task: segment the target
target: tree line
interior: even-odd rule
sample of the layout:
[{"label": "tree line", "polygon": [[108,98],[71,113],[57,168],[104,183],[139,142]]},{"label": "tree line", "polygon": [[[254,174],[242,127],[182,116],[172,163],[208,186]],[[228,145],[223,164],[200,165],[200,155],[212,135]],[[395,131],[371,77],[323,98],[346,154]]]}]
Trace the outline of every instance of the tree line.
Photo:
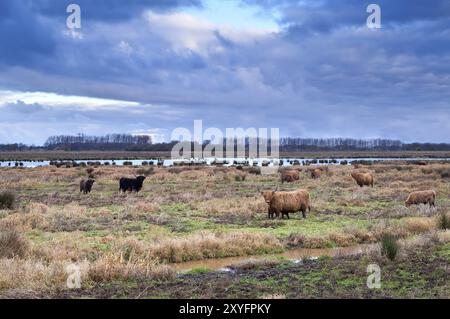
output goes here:
[{"label": "tree line", "polygon": [[48,138],[43,147],[48,150],[80,151],[86,150],[115,151],[126,150],[131,147],[136,146],[144,147],[152,144],[151,136],[145,135],[117,134],[109,134],[102,136],[92,136],[81,134],[75,136],[67,135],[52,136]]},{"label": "tree line", "polygon": [[[117,134],[109,134],[102,136],[92,136],[81,134],[77,135],[62,135],[49,137],[43,146],[33,146],[22,144],[0,144],[0,150],[5,152],[42,150],[79,151],[93,150],[102,151],[171,151],[177,141],[173,141],[166,143],[153,143],[151,137],[147,135]],[[279,139],[279,150],[283,152],[298,151],[363,151],[367,150],[388,151],[450,151],[450,144],[444,143],[403,143],[399,140],[387,139],[364,139],[342,138],[305,138],[283,137]],[[270,150],[271,140],[263,141],[259,139],[245,138],[243,142],[248,150],[249,143],[266,143]],[[243,144],[236,139],[231,141],[236,146],[238,143]],[[211,143],[211,141],[204,141],[203,147]],[[230,143],[231,140],[224,140],[223,144]]]}]

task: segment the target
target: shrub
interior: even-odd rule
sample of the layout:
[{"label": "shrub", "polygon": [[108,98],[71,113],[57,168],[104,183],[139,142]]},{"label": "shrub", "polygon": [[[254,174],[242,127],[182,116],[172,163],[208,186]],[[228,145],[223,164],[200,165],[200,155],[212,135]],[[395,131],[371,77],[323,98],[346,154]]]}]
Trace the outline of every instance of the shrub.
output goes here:
[{"label": "shrub", "polygon": [[27,250],[28,246],[27,242],[23,239],[17,230],[13,229],[6,229],[2,227],[0,230],[0,258],[13,258],[17,256],[22,257]]},{"label": "shrub", "polygon": [[259,167],[252,167],[248,168],[247,172],[250,174],[259,175],[261,175],[261,168]]},{"label": "shrub", "polygon": [[446,168],[448,169],[443,169],[439,171],[439,173],[442,179],[443,178],[450,178],[450,169]]},{"label": "shrub", "polygon": [[86,169],[87,174],[90,175],[94,172],[94,168],[90,167]]},{"label": "shrub", "polygon": [[8,192],[4,192],[0,193],[0,209],[13,209],[16,199],[16,197],[14,193],[10,192],[6,191]]},{"label": "shrub", "polygon": [[450,219],[449,215],[443,212],[443,213],[440,214],[438,218],[438,228],[444,230],[450,229]]},{"label": "shrub", "polygon": [[432,219],[428,218],[420,218],[414,217],[416,218],[408,218],[404,220],[405,227],[407,231],[413,234],[419,234],[428,232],[435,228],[435,224]]},{"label": "shrub", "polygon": [[125,161],[124,163],[123,161],[123,166],[131,166],[134,164],[130,161]]},{"label": "shrub", "polygon": [[154,174],[154,168],[152,167],[148,168],[140,168],[136,170],[136,174],[139,175],[148,176]]},{"label": "shrub", "polygon": [[392,234],[384,234],[381,239],[381,251],[382,255],[387,257],[389,260],[394,261],[398,253],[399,247],[397,240]]}]

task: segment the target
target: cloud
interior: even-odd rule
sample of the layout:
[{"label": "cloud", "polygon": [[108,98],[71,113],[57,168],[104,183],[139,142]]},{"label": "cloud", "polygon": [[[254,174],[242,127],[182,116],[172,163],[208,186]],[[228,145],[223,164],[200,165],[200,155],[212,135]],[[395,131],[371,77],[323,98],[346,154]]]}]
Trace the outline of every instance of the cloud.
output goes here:
[{"label": "cloud", "polygon": [[[0,129],[11,129],[11,125],[26,123],[27,129],[35,135],[22,132],[4,139],[39,142],[55,132],[92,134],[118,132],[167,132],[176,127],[191,127],[194,119],[204,119],[204,126],[225,127],[280,127],[282,135],[313,137],[331,136],[399,138],[406,141],[450,141],[449,109],[450,91],[450,12],[448,2],[439,0],[432,6],[422,1],[381,1],[383,29],[370,31],[365,25],[368,14],[365,9],[368,3],[357,0],[333,1],[245,1],[244,5],[259,6],[260,10],[275,17],[282,28],[277,32],[252,27],[238,28],[197,17],[183,10],[186,5],[202,7],[198,1],[135,1],[128,3],[121,1],[88,1],[81,3],[85,21],[78,37],[69,36],[65,27],[65,11],[51,1],[21,1],[7,0],[0,3],[0,36],[2,41],[0,60],[0,90],[19,93],[6,99],[0,94],[2,115]],[[19,115],[21,109],[28,112],[25,117]],[[113,6],[109,13],[107,4]],[[41,99],[35,95],[45,94]]]},{"label": "cloud", "polygon": [[[159,12],[166,12],[181,7],[201,6],[201,0],[129,0],[125,1],[121,0],[77,0],[75,3],[79,5],[82,11],[82,18],[91,21],[116,22],[133,19],[142,14],[143,11],[149,9]],[[66,8],[69,3],[61,1],[50,0],[21,0],[27,2],[30,7],[36,12],[43,15],[53,17],[66,18]]]}]

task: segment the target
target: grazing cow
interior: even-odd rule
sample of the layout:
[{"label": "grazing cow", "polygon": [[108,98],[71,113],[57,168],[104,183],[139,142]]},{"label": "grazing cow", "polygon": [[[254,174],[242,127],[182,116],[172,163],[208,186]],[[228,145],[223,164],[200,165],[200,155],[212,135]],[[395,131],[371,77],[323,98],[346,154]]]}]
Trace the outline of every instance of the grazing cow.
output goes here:
[{"label": "grazing cow", "polygon": [[282,219],[286,215],[289,220],[289,213],[294,213],[300,211],[302,212],[303,218],[306,218],[306,211],[311,211],[310,194],[305,190],[297,190],[295,191],[267,191],[261,192],[267,204],[269,205],[268,210],[268,215],[269,219],[273,219],[275,214],[278,219],[281,216]]},{"label": "grazing cow", "polygon": [[430,205],[430,207],[435,206],[436,194],[437,193],[433,190],[429,190],[425,191],[419,191],[413,192],[410,194],[405,202],[405,207],[410,207],[411,205],[428,204]]},{"label": "grazing cow", "polygon": [[374,186],[374,178],[372,173],[351,173],[352,178],[355,180],[360,187],[367,186],[375,187]]},{"label": "grazing cow", "polygon": [[124,193],[127,191],[133,192],[138,192],[142,189],[143,185],[143,183],[146,178],[145,176],[139,176],[135,178],[121,178],[119,182],[119,192],[123,191]]},{"label": "grazing cow", "polygon": [[281,172],[281,182],[284,183],[284,182],[291,183],[291,182],[298,181],[300,177],[299,172],[296,170],[285,170]]},{"label": "grazing cow", "polygon": [[80,181],[80,192],[87,194],[91,192],[93,184],[95,183],[95,180],[91,179],[86,180],[82,179],[84,180]]},{"label": "grazing cow", "polygon": [[311,177],[314,179],[316,179],[320,177],[322,173],[322,170],[318,168],[311,170]]}]

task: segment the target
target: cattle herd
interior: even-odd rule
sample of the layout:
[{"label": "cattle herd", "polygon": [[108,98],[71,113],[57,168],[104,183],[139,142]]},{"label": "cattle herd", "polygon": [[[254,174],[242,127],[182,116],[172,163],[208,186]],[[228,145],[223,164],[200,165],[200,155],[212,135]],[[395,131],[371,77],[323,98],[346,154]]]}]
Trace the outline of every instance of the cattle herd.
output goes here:
[{"label": "cattle herd", "polygon": [[[292,191],[267,190],[260,192],[268,206],[268,219],[289,217],[290,213],[301,212],[304,219],[306,217],[306,211],[311,212],[311,198],[309,192],[303,189]],[[434,190],[428,190],[426,191],[418,191],[410,193],[405,203],[406,208],[412,205],[426,204],[435,207],[436,193]],[[139,192],[142,188],[146,176],[138,176],[134,178],[120,178],[119,183],[119,192]],[[374,177],[372,173],[359,173],[355,172],[350,175],[360,187],[368,186],[374,188]],[[290,183],[300,180],[299,170],[283,170],[281,173],[281,183]],[[95,182],[95,179],[90,179],[80,181],[80,192],[84,194],[90,193]],[[316,179],[320,177],[322,173],[328,171],[328,167],[318,167],[310,170],[311,178]]]},{"label": "cattle herd", "polygon": [[[311,211],[311,201],[309,191],[300,189],[295,191],[264,191],[261,193],[268,205],[268,215],[269,219],[273,219],[275,217],[280,218],[289,217],[289,213],[301,212],[304,218],[306,218],[306,211]],[[406,207],[413,205],[426,204],[435,207],[436,193],[434,190],[428,190],[426,191],[417,191],[410,194],[405,202]],[[374,177],[372,173],[363,173],[355,172],[350,175],[360,187],[368,186],[374,188]],[[296,170],[284,170],[281,174],[281,182],[293,182],[299,179],[299,172]],[[311,176],[314,179],[319,178],[323,172],[327,171],[329,167],[318,167],[310,170]]]}]

